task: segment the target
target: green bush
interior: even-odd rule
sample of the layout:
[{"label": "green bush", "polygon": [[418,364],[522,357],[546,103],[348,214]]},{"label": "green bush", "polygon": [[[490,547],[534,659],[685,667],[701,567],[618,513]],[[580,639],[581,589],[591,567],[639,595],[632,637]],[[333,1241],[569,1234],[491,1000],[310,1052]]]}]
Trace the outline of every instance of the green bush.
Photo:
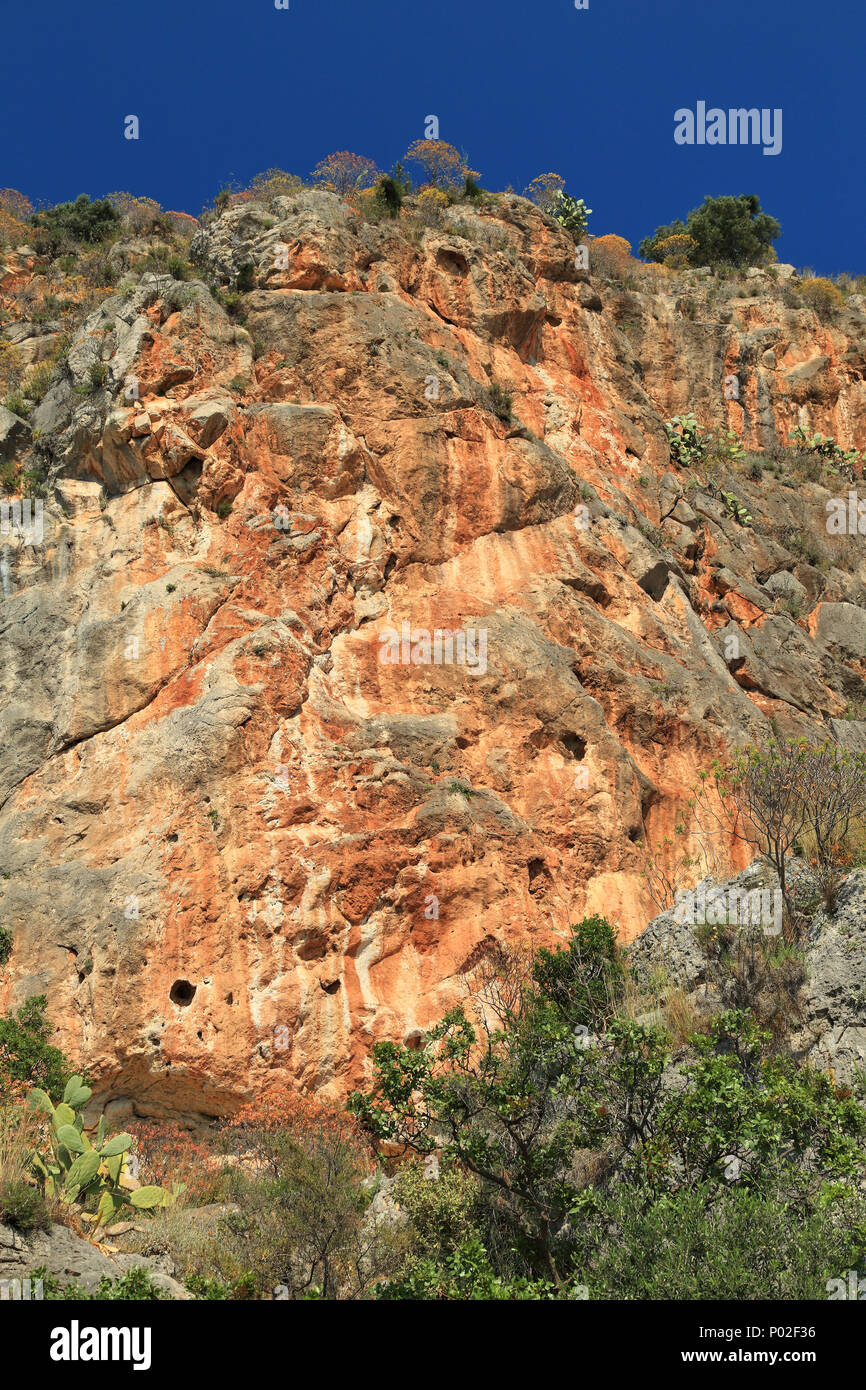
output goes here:
[{"label": "green bush", "polygon": [[236,283],[236,291],[239,293],[245,293],[250,291],[255,287],[256,281],[256,273],[255,266],[250,262],[245,262],[239,268]]},{"label": "green bush", "polygon": [[20,1007],[15,1015],[0,1018],[0,1047],[6,1054],[7,1069],[10,1080],[37,1084],[52,1096],[61,1096],[72,1073],[72,1068],[60,1050],[52,1046],[48,1040],[54,1030],[46,1018],[47,996],[32,996]]},{"label": "green bush", "polygon": [[8,928],[0,926],[0,965],[5,965],[11,954],[12,949],[14,942],[13,932]]},{"label": "green bush", "polygon": [[0,1188],[0,1222],[10,1225],[24,1233],[31,1231],[48,1229],[51,1223],[46,1203],[42,1195],[37,1188],[22,1180],[15,1180],[4,1183]]},{"label": "green bush", "polygon": [[487,393],[490,410],[504,423],[510,423],[512,416],[513,392],[494,381],[488,388]]},{"label": "green bush", "polygon": [[575,1224],[576,1240],[574,1258],[592,1299],[683,1301],[716,1300],[826,1300],[828,1280],[861,1265],[866,1231],[866,1202],[860,1194],[843,1193],[826,1185],[779,1182],[768,1193],[756,1193],[733,1184],[724,1188],[706,1182],[670,1195],[654,1195],[639,1187],[622,1187],[585,1203]]},{"label": "green bush", "polygon": [[36,248],[40,254],[56,255],[68,242],[90,244],[102,243],[115,232],[120,220],[116,211],[107,200],[91,202],[86,194],[82,194],[73,202],[62,203],[46,211],[34,214],[31,218],[32,225],[37,229]]},{"label": "green bush", "polygon": [[76,1283],[62,1284],[56,1276],[50,1275],[44,1267],[35,1270],[32,1277],[43,1281],[43,1296],[46,1301],[159,1301],[170,1297],[154,1284],[152,1276],[146,1268],[137,1265],[115,1281],[103,1275],[94,1293],[89,1293]]},{"label": "green bush", "polygon": [[648,260],[663,262],[670,248],[662,245],[674,237],[690,237],[695,245],[688,247],[683,243],[685,260],[692,265],[728,265],[740,268],[768,263],[773,257],[772,244],[781,234],[780,225],[776,219],[761,211],[759,199],[754,195],[705,197],[703,204],[689,213],[685,223],[680,219],[659,228],[639,244],[640,255]]}]

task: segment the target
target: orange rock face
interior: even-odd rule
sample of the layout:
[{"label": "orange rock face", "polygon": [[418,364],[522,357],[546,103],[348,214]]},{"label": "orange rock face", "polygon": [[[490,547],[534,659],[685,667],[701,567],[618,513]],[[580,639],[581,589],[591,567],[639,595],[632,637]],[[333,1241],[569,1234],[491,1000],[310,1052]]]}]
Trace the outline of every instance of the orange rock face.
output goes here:
[{"label": "orange rock face", "polygon": [[[864,568],[856,537],[825,534],[826,479],[788,489],[783,475],[737,482],[754,522],[743,526],[720,498],[672,471],[663,420],[684,409],[763,452],[799,424],[866,446],[866,318],[857,296],[832,326],[789,304],[769,276],[749,279],[721,310],[701,277],[659,279],[634,290],[575,271],[571,238],[522,198],[465,210],[455,231],[364,223],[332,194],[283,198],[277,224],[253,203],[235,207],[197,234],[192,251],[203,273],[230,284],[242,263],[254,266],[255,287],[241,297],[243,327],[204,288],[143,277],[131,295],[108,298],[75,337],[65,384],[45,398],[31,422],[54,440],[42,544],[3,540],[0,912],[15,941],[0,987],[3,1010],[45,991],[58,1042],[92,1072],[99,1101],[129,1096],[140,1113],[190,1118],[227,1113],[277,1080],[336,1096],[359,1080],[375,1040],[416,1038],[462,995],[465,969],[491,941],[552,942],[585,913],[604,912],[629,941],[655,913],[642,873],[642,842],[661,844],[699,772],[727,748],[780,729],[866,741],[866,725],[846,717],[863,695]],[[109,388],[85,400],[77,392],[98,352],[109,367]],[[791,545],[795,534],[815,537],[822,557]],[[726,399],[723,382],[737,375],[738,399]],[[735,868],[749,852],[727,846]]]}]

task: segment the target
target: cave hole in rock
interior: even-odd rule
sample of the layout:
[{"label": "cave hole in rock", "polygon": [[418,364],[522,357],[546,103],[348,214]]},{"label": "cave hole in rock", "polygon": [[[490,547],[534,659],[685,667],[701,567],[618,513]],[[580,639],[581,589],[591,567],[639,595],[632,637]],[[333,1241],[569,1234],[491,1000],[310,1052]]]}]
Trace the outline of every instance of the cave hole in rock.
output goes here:
[{"label": "cave hole in rock", "polygon": [[326,982],[320,982],[322,988],[327,994],[332,995],[336,993],[340,988],[341,983],[339,979]]},{"label": "cave hole in rock", "polygon": [[663,561],[658,561],[637,581],[640,588],[644,590],[654,602],[659,602],[664,595],[668,585],[669,571],[668,565]]},{"label": "cave hole in rock", "polygon": [[179,979],[174,982],[170,991],[170,998],[172,1002],[181,1007],[187,1007],[192,1001],[196,993],[196,986],[183,979]]},{"label": "cave hole in rock", "polygon": [[528,861],[527,866],[530,888],[541,875],[546,873],[546,865],[544,860],[539,858],[535,858]]},{"label": "cave hole in rock", "polygon": [[587,744],[585,739],[574,733],[567,733],[562,736],[561,741],[563,745],[572,757],[579,761],[582,761],[586,753]]}]

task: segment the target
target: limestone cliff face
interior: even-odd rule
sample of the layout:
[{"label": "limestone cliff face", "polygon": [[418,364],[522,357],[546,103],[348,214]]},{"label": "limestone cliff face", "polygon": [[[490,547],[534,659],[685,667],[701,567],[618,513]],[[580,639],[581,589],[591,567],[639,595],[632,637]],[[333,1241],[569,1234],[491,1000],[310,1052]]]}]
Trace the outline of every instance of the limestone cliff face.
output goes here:
[{"label": "limestone cliff face", "polygon": [[[866,748],[866,724],[846,718],[865,697],[866,570],[860,536],[826,534],[827,486],[775,474],[735,478],[751,527],[671,467],[663,420],[684,409],[764,452],[802,423],[861,449],[866,443],[866,315],[861,298],[824,324],[766,274],[723,283],[699,274],[610,282],[575,269],[572,239],[522,198],[460,210],[457,229],[426,229],[408,218],[372,226],[329,193],[283,198],[276,219],[254,204],[233,208],[195,236],[191,254],[204,279],[254,281],[233,319],[203,285],[149,275],[103,302],[77,332],[64,373],[28,422],[51,468],[41,543],[2,536],[0,811],[0,914],[15,943],[0,982],[0,1009],[46,991],[59,1042],[92,1071],[99,1099],[131,1097],[141,1114],[223,1114],[276,1079],[337,1095],[360,1076],[373,1041],[416,1037],[461,995],[461,973],[492,940],[549,941],[584,913],[602,910],[631,940],[654,914],[640,870],[640,841],[660,842],[698,771],[735,742],[820,727]],[[25,253],[6,266],[0,290],[34,273]],[[18,457],[32,447],[28,431],[1,423]],[[14,327],[38,361],[40,330]],[[106,386],[90,390],[94,362],[108,365]],[[725,400],[723,381],[735,373],[740,400]]]}]

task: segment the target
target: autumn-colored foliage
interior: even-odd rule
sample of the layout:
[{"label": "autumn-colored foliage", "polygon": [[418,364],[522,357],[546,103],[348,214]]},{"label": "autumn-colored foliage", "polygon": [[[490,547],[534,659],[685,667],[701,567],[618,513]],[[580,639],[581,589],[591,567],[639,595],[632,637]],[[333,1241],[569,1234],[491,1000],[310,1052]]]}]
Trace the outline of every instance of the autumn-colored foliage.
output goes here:
[{"label": "autumn-colored foliage", "polygon": [[840,290],[830,279],[823,277],[815,277],[804,281],[799,285],[799,290],[804,302],[818,314],[823,316],[844,305],[844,298]]},{"label": "autumn-colored foliage", "polygon": [[686,234],[676,234],[659,241],[656,245],[656,258],[663,264],[674,269],[682,269],[689,265],[693,253],[697,246],[696,240]]},{"label": "autumn-colored foliage", "polygon": [[556,202],[559,192],[564,192],[565,186],[565,181],[558,173],[550,172],[534,178],[524,191],[524,195],[539,207],[542,211],[550,212]]},{"label": "autumn-colored foliage", "polygon": [[353,192],[371,187],[382,175],[374,161],[349,151],[338,151],[330,155],[319,163],[312,172],[312,178],[319,187],[337,194],[342,198]]},{"label": "autumn-colored foliage", "polygon": [[135,1137],[134,1157],[138,1160],[138,1178],[143,1184],[170,1187],[177,1181],[186,1185],[185,1201],[193,1205],[203,1205],[219,1199],[223,1193],[224,1179],[221,1160],[214,1145],[177,1126],[146,1119],[128,1121],[126,1127]]},{"label": "autumn-colored foliage", "polygon": [[232,197],[231,202],[254,201],[259,202],[268,208],[272,208],[275,200],[280,197],[289,197],[295,195],[305,187],[303,180],[296,175],[275,167],[271,167],[255,176],[245,191]]},{"label": "autumn-colored foliage", "polygon": [[125,219],[130,230],[136,233],[152,232],[159,224],[164,215],[158,202],[148,197],[135,195],[122,191],[107,194],[106,199],[120,216]]},{"label": "autumn-colored foliage", "polygon": [[406,154],[405,159],[421,164],[425,172],[427,183],[442,189],[457,189],[463,187],[467,178],[475,180],[479,177],[479,172],[469,168],[464,157],[453,145],[441,140],[419,140],[413,142]]},{"label": "autumn-colored foliage", "polygon": [[0,190],[0,245],[16,246],[25,243],[30,235],[29,220],[34,211],[33,205],[25,195],[14,189],[8,188]]},{"label": "autumn-colored foliage", "polygon": [[448,196],[442,189],[429,186],[422,189],[417,196],[416,203],[416,211],[421,220],[428,225],[438,225],[441,221],[444,210],[449,206]]},{"label": "autumn-colored foliage", "polygon": [[607,234],[593,239],[590,244],[590,264],[595,272],[601,274],[621,274],[628,268],[631,257],[631,244],[624,238],[615,234]]},{"label": "autumn-colored foliage", "polygon": [[240,1109],[224,1126],[223,1133],[232,1150],[255,1144],[255,1138],[286,1133],[301,1141],[304,1137],[327,1136],[330,1140],[343,1142],[359,1153],[369,1152],[369,1143],[356,1120],[337,1104],[321,1101],[281,1087],[272,1091]]}]

